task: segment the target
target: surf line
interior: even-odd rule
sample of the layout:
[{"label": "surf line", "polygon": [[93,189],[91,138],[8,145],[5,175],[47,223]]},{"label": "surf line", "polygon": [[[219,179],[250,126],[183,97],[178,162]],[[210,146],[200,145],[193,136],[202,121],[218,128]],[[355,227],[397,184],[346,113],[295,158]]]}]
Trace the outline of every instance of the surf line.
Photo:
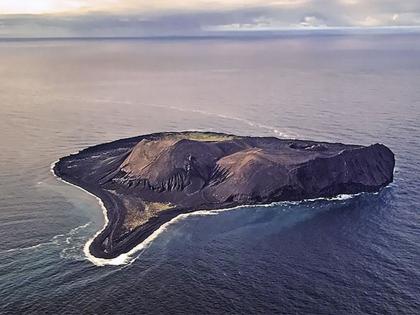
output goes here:
[{"label": "surf line", "polygon": [[[122,262],[118,260],[118,257],[114,259],[101,259],[97,258],[90,253],[89,248],[94,239],[105,229],[109,222],[108,216],[107,214],[107,210],[103,202],[100,198],[79,186],[78,186],[66,181],[55,174],[54,169],[55,165],[60,161],[58,160],[53,162],[50,167],[50,171],[56,179],[71,186],[83,191],[89,195],[94,197],[98,202],[102,210],[104,218],[104,224],[103,228],[96,233],[93,237],[86,242],[83,248],[84,253],[87,259],[97,266],[102,266],[107,264],[110,265],[118,265],[126,263],[123,260]],[[79,152],[73,154],[77,154]]]},{"label": "surf line", "polygon": [[138,258],[133,256],[134,254],[146,248],[162,233],[166,230],[168,226],[191,216],[201,216],[216,215],[222,212],[235,210],[243,208],[258,207],[273,207],[281,205],[293,204],[294,205],[308,202],[312,202],[322,200],[338,201],[347,200],[362,194],[349,194],[341,195],[331,198],[323,198],[307,199],[300,201],[284,201],[267,204],[242,205],[229,208],[209,210],[200,210],[189,213],[181,214],[163,224],[148,237],[145,240],[134,247],[129,251],[111,259],[99,258],[92,255],[89,249],[93,241],[108,225],[109,221],[106,207],[101,199],[83,188],[66,181],[58,176],[54,173],[54,168],[59,159],[51,164],[50,170],[54,177],[60,181],[77,188],[94,197],[98,202],[102,210],[105,222],[103,228],[97,232],[94,236],[87,241],[83,247],[83,251],[86,257],[90,262],[99,267],[110,265],[117,266],[130,264]]},{"label": "surf line", "polygon": [[[255,122],[247,119],[220,113],[211,112],[199,109],[191,109],[183,108],[175,106],[171,106],[156,104],[141,103],[141,105],[153,108],[168,109],[180,112],[189,113],[197,113],[202,115],[209,116],[218,117],[223,119],[237,121],[252,127],[255,127],[269,131],[282,138],[289,139],[294,139],[298,137],[296,133],[288,131],[284,132],[275,127],[261,123]],[[104,99],[83,99],[72,97],[68,97],[64,98],[60,98],[65,100],[72,99],[82,101],[97,103],[116,104],[134,105],[138,103],[136,103],[129,101],[114,100]]]}]

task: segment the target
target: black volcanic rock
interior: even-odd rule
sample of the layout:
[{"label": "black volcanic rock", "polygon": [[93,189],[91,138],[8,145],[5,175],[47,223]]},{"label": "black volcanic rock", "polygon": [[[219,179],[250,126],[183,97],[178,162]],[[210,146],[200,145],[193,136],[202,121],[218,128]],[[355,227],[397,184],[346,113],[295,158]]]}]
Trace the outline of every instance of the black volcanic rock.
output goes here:
[{"label": "black volcanic rock", "polygon": [[146,238],[161,225],[182,213],[203,209],[215,209],[240,205],[269,203],[277,201],[295,200],[376,191],[393,181],[394,155],[386,146],[379,144],[366,146],[296,140],[286,140],[269,137],[244,137],[214,133],[184,132],[154,134],[121,140],[89,148],[76,154],[60,159],[54,168],[56,175],[95,194],[103,200],[107,209],[109,221],[108,225],[92,243],[90,250],[95,257],[111,258],[128,251]]}]

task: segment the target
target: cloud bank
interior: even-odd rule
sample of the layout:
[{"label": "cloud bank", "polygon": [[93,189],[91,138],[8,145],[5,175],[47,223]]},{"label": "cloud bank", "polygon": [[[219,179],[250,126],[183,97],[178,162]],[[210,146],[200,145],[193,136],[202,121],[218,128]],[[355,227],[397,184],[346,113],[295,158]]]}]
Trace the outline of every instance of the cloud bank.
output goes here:
[{"label": "cloud bank", "polygon": [[197,36],[225,32],[256,31],[272,31],[288,29],[321,29],[355,27],[359,28],[380,27],[420,27],[420,0],[282,0],[272,1],[250,0],[187,0],[179,1],[157,0],[152,1],[140,0],[32,0],[25,1],[10,0],[0,0],[0,37],[82,37],[103,36],[107,37],[168,36]]}]

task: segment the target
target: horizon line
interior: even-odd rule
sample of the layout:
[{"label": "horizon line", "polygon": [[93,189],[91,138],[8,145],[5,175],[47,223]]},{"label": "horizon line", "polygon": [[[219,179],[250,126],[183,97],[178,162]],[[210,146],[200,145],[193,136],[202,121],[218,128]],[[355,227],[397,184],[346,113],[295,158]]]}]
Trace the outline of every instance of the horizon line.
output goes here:
[{"label": "horizon line", "polygon": [[324,27],[287,28],[269,29],[245,29],[218,31],[203,31],[202,33],[194,34],[143,35],[137,36],[138,35],[116,36],[109,35],[97,36],[7,36],[0,36],[0,41],[27,40],[79,40],[98,39],[109,40],[122,39],[120,40],[128,39],[151,40],[168,39],[233,39],[237,38],[242,39],[258,39],[271,38],[295,35],[305,36],[310,35],[340,36],[351,35],[377,35],[420,34],[420,25],[416,26],[376,26],[372,27],[352,26]]}]

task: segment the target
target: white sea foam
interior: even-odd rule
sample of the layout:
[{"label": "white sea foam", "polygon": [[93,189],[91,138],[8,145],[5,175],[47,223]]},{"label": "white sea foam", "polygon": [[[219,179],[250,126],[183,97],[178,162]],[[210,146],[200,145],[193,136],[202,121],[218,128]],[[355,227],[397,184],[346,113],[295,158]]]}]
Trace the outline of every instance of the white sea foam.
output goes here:
[{"label": "white sea foam", "polygon": [[54,245],[60,244],[60,238],[67,236],[66,237],[65,242],[70,243],[72,239],[73,236],[80,230],[85,228],[91,224],[90,222],[87,223],[72,229],[66,234],[62,234],[56,235],[49,241],[47,242],[41,243],[26,247],[21,247],[13,248],[1,251],[0,250],[0,255],[1,253],[5,253],[22,252],[40,248],[49,245],[51,245],[56,244]]},{"label": "white sea foam", "polygon": [[[96,233],[93,238],[89,239],[87,243],[85,244],[84,248],[84,252],[88,260],[89,260],[96,265],[100,266],[104,265],[100,262],[101,259],[95,257],[90,253],[89,249],[90,245],[97,236],[105,229],[109,222],[107,214],[107,210],[104,205],[102,200],[98,197],[83,188],[66,181],[63,179],[57,176],[54,172],[54,168],[59,159],[51,164],[50,170],[54,177],[63,182],[74,187],[75,187],[96,198],[102,209],[105,221],[103,228]],[[109,264],[112,264],[111,259]]]},{"label": "white sea foam", "polygon": [[68,234],[71,235],[73,235],[78,232],[78,231],[87,227],[92,223],[90,222],[87,223],[77,227],[70,230]]},{"label": "white sea foam", "polygon": [[44,242],[46,243],[42,243],[31,246],[25,247],[21,247],[4,250],[0,252],[1,253],[8,253],[19,252],[31,250],[45,246],[54,243],[52,242]]}]

